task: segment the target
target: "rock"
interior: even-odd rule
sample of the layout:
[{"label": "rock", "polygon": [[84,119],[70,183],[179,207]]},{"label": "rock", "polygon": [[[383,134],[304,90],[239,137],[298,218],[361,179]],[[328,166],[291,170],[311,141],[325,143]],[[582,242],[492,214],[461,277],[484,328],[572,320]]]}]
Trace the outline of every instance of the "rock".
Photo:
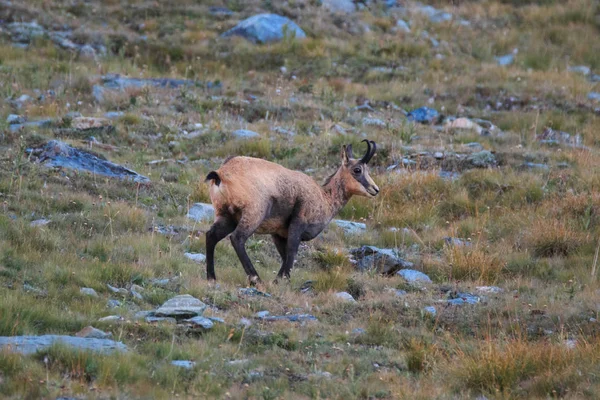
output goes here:
[{"label": "rock", "polygon": [[75,336],[85,338],[102,339],[106,339],[112,337],[112,333],[108,333],[101,330],[95,328],[91,326],[87,326],[80,331],[75,334]]},{"label": "rock", "polygon": [[483,133],[483,128],[471,120],[467,118],[461,117],[447,122],[446,125],[447,128],[456,129],[473,130],[479,134]]},{"label": "rock", "polygon": [[573,66],[568,68],[568,70],[569,72],[578,73],[585,76],[589,75],[591,71],[590,67],[581,65],[579,66]]},{"label": "rock", "polygon": [[433,156],[435,159],[440,160],[444,158],[444,153],[440,152],[434,152]]},{"label": "rock", "polygon": [[[141,89],[145,87],[165,88],[172,89],[188,86],[197,86],[202,84],[198,82],[190,80],[167,78],[136,78],[124,77],[118,74],[109,74],[102,76],[102,87],[107,89],[123,91],[130,88]],[[212,83],[207,83],[206,86],[211,87]]]},{"label": "rock", "polygon": [[268,315],[261,317],[258,316],[256,317],[264,321],[279,321],[286,320],[290,322],[296,322],[315,321],[318,319],[314,316],[309,314],[291,314],[293,315],[275,316]]},{"label": "rock", "polygon": [[471,143],[466,143],[464,146],[474,150],[480,151],[483,150],[483,145],[477,142],[469,142]]},{"label": "rock", "polygon": [[350,252],[358,261],[357,267],[362,271],[374,269],[382,274],[389,275],[396,273],[399,269],[409,269],[415,266],[410,262],[403,260],[395,250],[391,249],[381,249],[374,246],[362,246],[362,247],[350,250]]},{"label": "rock", "polygon": [[450,21],[453,19],[453,15],[447,12],[439,11],[429,17],[429,20],[433,23],[440,23]]},{"label": "rock", "polygon": [[439,113],[434,109],[427,107],[421,107],[412,111],[407,114],[407,120],[425,124],[432,124],[435,120],[439,118]]},{"label": "rock", "polygon": [[436,316],[437,312],[436,308],[432,306],[426,306],[428,307],[424,307],[423,310],[424,314],[427,315],[434,317]]},{"label": "rock", "polygon": [[13,42],[24,44],[29,44],[33,40],[37,38],[43,37],[46,33],[45,29],[36,22],[15,22],[7,24],[6,27],[10,35]]},{"label": "rock", "polygon": [[105,95],[105,90],[102,86],[98,85],[94,85],[92,89],[92,95],[94,99],[97,103],[101,103],[104,101]]},{"label": "rock", "polygon": [[155,311],[155,315],[159,317],[191,318],[202,314],[207,307],[206,304],[190,295],[185,294],[177,296],[167,301]]},{"label": "rock", "polygon": [[104,114],[104,118],[111,119],[117,119],[122,117],[126,114],[124,112],[120,111],[109,111]]},{"label": "rock", "polygon": [[419,271],[411,269],[403,269],[395,273],[400,276],[411,286],[421,288],[424,284],[428,284],[432,283],[431,279],[425,274]]},{"label": "rock", "polygon": [[366,231],[366,224],[352,221],[348,221],[344,220],[334,219],[332,222],[344,231],[344,233],[350,235],[354,235],[362,233]]},{"label": "rock", "polygon": [[48,294],[46,290],[43,290],[33,286],[26,283],[24,283],[23,286],[23,290],[26,292],[35,294],[38,297],[46,297]]},{"label": "rock", "polygon": [[296,135],[296,134],[294,131],[290,130],[280,127],[275,127],[271,129],[271,130],[279,134],[286,136],[292,137]]},{"label": "rock", "polygon": [[473,244],[469,241],[463,239],[451,237],[446,237],[444,238],[445,244],[448,246],[463,247],[468,247],[472,245]]},{"label": "rock", "polygon": [[194,368],[196,364],[194,361],[182,360],[173,360],[172,362],[171,360],[171,365],[182,368],[190,370]]},{"label": "rock", "polygon": [[153,323],[162,322],[172,324],[176,324],[177,322],[178,321],[174,318],[170,317],[157,317],[153,315],[150,315],[145,318],[146,323]]},{"label": "rock", "polygon": [[223,318],[211,316],[207,318],[213,322],[222,323],[223,323],[224,325],[225,321]]},{"label": "rock", "polygon": [[365,102],[364,104],[354,107],[353,110],[357,111],[368,112],[372,112],[376,111],[367,103],[369,102]]},{"label": "rock", "polygon": [[591,82],[595,82],[593,83],[600,82],[600,74],[591,74],[588,79]]},{"label": "rock", "polygon": [[97,59],[97,55],[96,51],[92,46],[88,45],[84,45],[78,49],[78,56],[80,60],[95,60]]},{"label": "rock", "polygon": [[410,33],[411,31],[410,27],[407,22],[402,19],[398,19],[394,27],[396,31],[402,31],[400,32]]},{"label": "rock", "polygon": [[232,11],[225,7],[220,7],[212,6],[214,7],[209,7],[209,13],[211,16],[220,17],[228,17],[233,15],[233,11]]},{"label": "rock", "polygon": [[459,172],[452,171],[448,171],[440,170],[438,175],[439,175],[441,179],[449,181],[453,181],[459,179],[461,175]]},{"label": "rock", "polygon": [[14,114],[9,114],[6,120],[6,121],[9,125],[20,124],[22,124],[26,122],[26,117]]},{"label": "rock", "polygon": [[347,14],[352,13],[356,11],[356,6],[354,0],[322,0],[321,5],[325,8],[330,11],[336,13],[343,13]]},{"label": "rock", "polygon": [[521,169],[525,169],[544,170],[549,170],[549,166],[545,164],[528,162],[526,162],[521,165]]},{"label": "rock", "polygon": [[321,379],[330,380],[334,377],[333,376],[330,372],[324,371],[319,371],[309,375],[309,378],[314,379]]},{"label": "rock", "polygon": [[240,288],[239,291],[240,294],[250,296],[257,296],[266,297],[268,298],[273,297],[270,294],[260,291],[255,288]]},{"label": "rock", "polygon": [[109,299],[107,303],[107,308],[111,309],[113,308],[117,308],[121,306],[122,304],[120,301],[112,299]]},{"label": "rock", "polygon": [[506,54],[508,55],[499,56],[495,57],[497,64],[501,66],[507,66],[511,65],[514,61],[514,55],[512,54]]},{"label": "rock", "polygon": [[398,297],[403,297],[407,295],[407,292],[404,290],[399,289],[395,289],[394,292],[395,296]]},{"label": "rock", "polygon": [[361,335],[366,334],[366,330],[362,328],[356,328],[352,330],[352,334],[357,336]]},{"label": "rock", "polygon": [[100,322],[114,322],[123,320],[122,317],[121,317],[117,315],[111,315],[109,316],[103,317],[98,320]]},{"label": "rock", "polygon": [[490,151],[485,150],[477,152],[471,154],[467,157],[467,161],[473,166],[479,168],[488,168],[496,166],[497,162],[495,156]]},{"label": "rock", "polygon": [[215,212],[214,208],[212,204],[202,203],[196,203],[188,210],[187,218],[191,219],[198,222],[209,222],[214,220]]},{"label": "rock", "polygon": [[197,263],[202,263],[206,261],[206,257],[204,254],[198,253],[189,253],[187,252],[183,255],[187,258]]},{"label": "rock", "polygon": [[130,291],[131,295],[135,298],[139,300],[143,300],[144,299],[141,293],[144,290],[143,287],[139,286],[134,284],[134,285],[131,286]]},{"label": "rock", "polygon": [[502,288],[495,286],[480,286],[476,287],[476,290],[482,293],[491,294],[495,294],[502,293],[504,290]]},{"label": "rock", "polygon": [[109,284],[107,284],[107,287],[111,292],[123,295],[128,295],[128,293],[127,289],[123,288],[118,288],[114,287]]},{"label": "rock", "polygon": [[102,118],[80,117],[76,117],[71,120],[71,128],[82,131],[112,126],[112,122],[108,119]]},{"label": "rock", "polygon": [[259,137],[261,136],[257,133],[253,131],[244,129],[241,129],[234,131],[233,134],[236,138],[246,139]]},{"label": "rock", "polygon": [[87,171],[99,175],[122,179],[132,180],[135,182],[145,183],[150,182],[148,178],[139,174],[134,171],[100,158],[88,152],[70,146],[63,142],[55,140],[50,140],[47,145],[42,148],[42,152],[39,158],[39,163],[45,163],[46,167],[59,168],[64,168]]},{"label": "rock", "polygon": [[134,320],[143,320],[154,315],[154,311],[139,311],[135,313],[133,317]]},{"label": "rock", "polygon": [[285,17],[275,14],[258,14],[240,22],[233,28],[222,34],[221,37],[240,36],[254,43],[263,43],[276,42],[282,40],[286,36],[290,36],[297,39],[301,39],[306,38],[306,34],[296,23]]},{"label": "rock", "polygon": [[99,297],[97,293],[94,289],[90,288],[80,288],[80,292],[81,294],[93,297]]},{"label": "rock", "polygon": [[32,221],[30,223],[31,228],[32,227],[38,227],[47,225],[52,221],[45,219],[40,219]]},{"label": "rock", "polygon": [[346,292],[339,292],[335,294],[335,297],[342,300],[347,302],[356,303],[356,301],[352,295]]},{"label": "rock", "polygon": [[551,128],[547,127],[542,133],[536,136],[536,141],[537,139],[540,143],[549,144],[562,144],[577,147],[583,146],[581,135],[572,135],[566,132],[555,130]]},{"label": "rock", "polygon": [[246,318],[241,318],[239,321],[239,325],[241,325],[245,327],[248,327],[252,325],[252,321]]},{"label": "rock", "polygon": [[469,293],[458,293],[452,298],[448,299],[447,302],[450,305],[478,304],[481,300],[480,297],[474,295]]},{"label": "rock", "polygon": [[251,360],[245,359],[241,359],[237,360],[231,360],[226,363],[229,365],[242,365],[246,364]]},{"label": "rock", "polygon": [[367,117],[363,118],[362,123],[365,126],[371,126],[380,128],[384,128],[387,126],[386,122],[380,119],[376,118],[370,118]]},{"label": "rock", "polygon": [[213,321],[211,319],[200,316],[198,316],[190,319],[186,319],[185,322],[189,323],[194,327],[200,327],[206,330],[212,329],[214,325]]},{"label": "rock", "polygon": [[4,351],[26,355],[34,354],[50,347],[55,344],[61,344],[73,349],[85,351],[90,351],[104,354],[108,354],[116,352],[127,352],[128,348],[122,343],[107,339],[86,338],[62,335],[44,335],[40,336],[26,336],[0,337],[0,349]]},{"label": "rock", "polygon": [[600,93],[596,92],[590,92],[588,95],[588,99],[594,101],[600,101]]},{"label": "rock", "polygon": [[575,339],[567,339],[563,342],[566,348],[567,347],[569,349],[575,349],[577,345],[577,340]]},{"label": "rock", "polygon": [[264,318],[270,315],[270,312],[265,310],[266,311],[260,311],[255,314],[256,317],[259,318]]},{"label": "rock", "polygon": [[38,128],[42,129],[51,127],[55,122],[51,119],[44,119],[40,120],[34,121],[29,121],[18,124],[13,124],[9,125],[10,132],[17,132],[22,129],[31,128]]}]

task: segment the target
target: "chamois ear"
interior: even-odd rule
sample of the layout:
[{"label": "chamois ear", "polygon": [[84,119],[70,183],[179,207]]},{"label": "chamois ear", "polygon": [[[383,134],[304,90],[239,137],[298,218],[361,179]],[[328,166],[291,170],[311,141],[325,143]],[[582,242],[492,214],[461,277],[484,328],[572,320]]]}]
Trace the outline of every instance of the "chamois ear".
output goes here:
[{"label": "chamois ear", "polygon": [[353,153],[352,146],[351,144],[347,145],[343,145],[341,154],[342,162],[345,164],[349,163],[350,159],[354,158],[353,157]]}]

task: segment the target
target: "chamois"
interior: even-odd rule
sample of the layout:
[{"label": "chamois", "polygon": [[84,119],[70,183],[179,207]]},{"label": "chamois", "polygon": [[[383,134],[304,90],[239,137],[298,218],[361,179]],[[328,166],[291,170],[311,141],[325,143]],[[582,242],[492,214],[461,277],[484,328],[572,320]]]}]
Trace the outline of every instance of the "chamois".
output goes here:
[{"label": "chamois", "polygon": [[352,145],[342,146],[341,165],[321,186],[305,174],[262,159],[238,156],[227,159],[218,170],[209,172],[206,178],[210,183],[209,193],[215,212],[215,222],[206,234],[207,280],[216,280],[214,268],[214,253],[217,243],[230,234],[231,242],[251,284],[259,283],[260,279],[245,249],[246,240],[254,233],[271,235],[283,263],[276,278],[289,278],[298,249],[300,241],[309,241],[319,234],[353,195],[357,195],[374,198],[380,190],[369,175],[367,164],[375,154],[376,146],[374,141],[363,140],[369,148],[360,161],[353,158]]}]

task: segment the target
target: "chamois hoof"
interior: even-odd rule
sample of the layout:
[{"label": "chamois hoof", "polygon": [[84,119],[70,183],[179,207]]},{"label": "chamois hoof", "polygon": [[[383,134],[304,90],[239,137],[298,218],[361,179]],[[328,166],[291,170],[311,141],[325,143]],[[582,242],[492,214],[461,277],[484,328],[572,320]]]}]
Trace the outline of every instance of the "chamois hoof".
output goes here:
[{"label": "chamois hoof", "polygon": [[253,277],[249,277],[249,282],[250,286],[255,286],[262,283],[262,280],[257,276],[251,276]]}]

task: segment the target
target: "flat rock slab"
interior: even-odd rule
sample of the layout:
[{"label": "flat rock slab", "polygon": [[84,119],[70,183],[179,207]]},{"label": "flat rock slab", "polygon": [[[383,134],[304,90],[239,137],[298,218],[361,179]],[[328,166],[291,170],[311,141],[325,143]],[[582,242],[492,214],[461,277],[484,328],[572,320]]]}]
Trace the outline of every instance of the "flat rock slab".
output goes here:
[{"label": "flat rock slab", "polygon": [[358,261],[357,267],[362,271],[374,269],[383,274],[390,275],[401,269],[410,269],[414,267],[413,263],[407,261],[399,257],[398,253],[392,249],[381,249],[374,246],[364,246],[351,250],[350,252]]},{"label": "flat rock slab", "polygon": [[0,337],[0,349],[15,353],[27,355],[32,354],[46,349],[55,344],[62,344],[70,348],[79,350],[96,352],[104,354],[108,354],[116,352],[125,352],[129,349],[122,343],[107,339],[86,338],[61,335],[45,335],[41,336],[26,336]]},{"label": "flat rock slab", "polygon": [[256,15],[239,22],[236,26],[222,34],[221,37],[240,36],[254,43],[263,43],[276,42],[282,40],[286,35],[298,39],[306,38],[305,32],[293,21],[285,17],[275,14],[269,14],[265,13]]},{"label": "flat rock slab", "polygon": [[111,162],[100,158],[93,154],[70,146],[63,142],[55,140],[51,140],[43,147],[38,161],[49,167],[58,168],[65,168],[82,171],[85,171],[104,176],[128,180],[132,180],[135,182],[145,183],[150,182],[149,178],[141,175],[134,171],[117,164]]},{"label": "flat rock slab", "polygon": [[157,317],[191,318],[202,314],[207,307],[206,304],[190,295],[180,295],[173,298],[164,303],[161,307],[156,310],[154,314]]},{"label": "flat rock slab", "polygon": [[273,297],[270,294],[260,291],[254,288],[240,288],[239,291],[240,294],[250,296],[255,296],[266,297],[268,298]]},{"label": "flat rock slab", "polygon": [[264,321],[283,321],[298,322],[313,321],[317,321],[317,318],[315,316],[308,314],[296,314],[280,316],[274,316],[268,315],[268,311],[266,315],[257,315],[260,313],[256,313],[258,318]]},{"label": "flat rock slab", "polygon": [[214,323],[211,319],[200,316],[195,317],[190,319],[186,319],[185,322],[189,323],[192,327],[198,327],[202,328],[206,330],[212,329],[214,325]]}]

